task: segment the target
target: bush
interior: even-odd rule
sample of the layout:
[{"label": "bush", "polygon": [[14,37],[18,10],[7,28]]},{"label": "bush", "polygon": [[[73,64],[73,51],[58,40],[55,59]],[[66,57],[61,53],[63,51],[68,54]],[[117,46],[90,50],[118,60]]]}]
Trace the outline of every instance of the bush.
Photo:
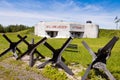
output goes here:
[{"label": "bush", "polygon": [[43,69],[43,73],[44,75],[52,80],[66,80],[67,78],[66,74],[62,71],[58,71],[58,69],[56,68],[54,68],[50,66],[46,66],[44,70]]},{"label": "bush", "polygon": [[32,28],[34,27],[30,27],[23,25],[19,24],[21,25],[11,25],[4,27],[6,26],[2,26],[0,23],[0,33],[13,32],[17,32],[23,30],[30,29],[28,28]]}]

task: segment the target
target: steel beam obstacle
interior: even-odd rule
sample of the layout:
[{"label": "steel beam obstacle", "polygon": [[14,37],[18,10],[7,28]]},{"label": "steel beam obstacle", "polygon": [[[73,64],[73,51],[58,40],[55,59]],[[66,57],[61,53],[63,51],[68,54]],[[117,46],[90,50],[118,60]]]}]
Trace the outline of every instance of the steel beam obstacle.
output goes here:
[{"label": "steel beam obstacle", "polygon": [[[16,57],[14,58],[18,58],[18,53],[17,55],[16,50],[20,53],[22,52],[17,48],[18,44],[22,42],[26,37],[27,39],[27,36],[25,36],[18,41],[16,42],[12,42],[4,33],[3,36],[10,44],[9,48],[5,50],[5,51],[0,54],[0,57],[4,55],[5,54],[7,54],[7,52],[12,51],[14,56]],[[18,34],[17,36],[19,36]]]},{"label": "steel beam obstacle", "polygon": [[[40,40],[40,41],[35,44],[34,45],[34,40],[33,38],[31,43],[29,43],[25,40],[23,40],[26,45],[27,43],[28,49],[28,50],[17,58],[17,60],[22,58],[23,57],[27,54],[28,55],[30,55],[30,59],[29,66],[32,67],[33,67],[36,61],[39,57],[44,58],[45,58],[36,48],[41,44],[46,41],[47,38],[45,36],[44,38]],[[19,35],[18,37],[21,39],[23,37]],[[36,55],[36,59],[35,57]],[[35,55],[35,53],[36,53],[36,54]]]},{"label": "steel beam obstacle", "polygon": [[52,58],[43,63],[38,66],[38,68],[42,68],[46,66],[44,65],[47,65],[49,63],[55,64],[55,66],[58,66],[66,71],[68,74],[73,75],[75,74],[66,66],[62,60],[62,57],[61,56],[63,52],[69,44],[71,42],[72,38],[70,36],[65,43],[64,43],[62,47],[58,49],[54,49],[49,43],[45,42],[44,45],[53,52],[53,54]]},{"label": "steel beam obstacle", "polygon": [[95,54],[92,50],[87,44],[85,41],[82,41],[82,43],[92,56],[93,60],[93,61],[89,66],[86,71],[83,77],[82,76],[82,80],[85,80],[86,79],[88,74],[89,74],[90,70],[93,69],[103,70],[110,80],[115,80],[115,78],[113,76],[106,67],[106,62],[109,57],[110,57],[111,53],[111,51],[113,47],[119,38],[115,36],[105,45],[105,46],[99,49],[98,50],[97,54]]}]

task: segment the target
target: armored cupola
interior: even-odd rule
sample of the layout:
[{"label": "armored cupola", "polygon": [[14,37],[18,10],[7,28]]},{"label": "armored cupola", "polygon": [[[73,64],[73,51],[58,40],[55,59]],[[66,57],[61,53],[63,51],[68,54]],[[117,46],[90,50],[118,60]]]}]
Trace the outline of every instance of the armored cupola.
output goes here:
[{"label": "armored cupola", "polygon": [[92,23],[92,21],[88,20],[90,21],[86,21],[86,23]]}]

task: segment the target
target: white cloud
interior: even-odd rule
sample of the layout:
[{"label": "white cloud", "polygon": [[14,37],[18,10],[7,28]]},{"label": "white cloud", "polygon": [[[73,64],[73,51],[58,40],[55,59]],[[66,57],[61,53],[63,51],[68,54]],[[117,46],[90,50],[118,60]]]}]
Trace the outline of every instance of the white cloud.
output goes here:
[{"label": "white cloud", "polygon": [[1,2],[0,6],[7,6],[12,7],[14,6],[5,0],[0,0],[0,4]]},{"label": "white cloud", "polygon": [[82,9],[84,10],[88,10],[99,11],[103,8],[102,7],[93,5],[87,5]]},{"label": "white cloud", "polygon": [[[99,5],[100,6],[96,5],[88,4],[83,4],[74,2],[74,0],[67,0],[67,1],[63,3],[61,2],[57,2],[55,1],[51,4],[48,5],[44,4],[47,6],[41,6],[45,3],[40,3],[40,5],[33,3],[33,4],[24,3],[24,4],[20,3],[15,3],[20,7],[23,5],[25,6],[19,9],[20,8],[15,7],[14,4],[6,2],[3,0],[2,4],[5,6],[3,6],[0,3],[1,8],[0,9],[0,23],[4,25],[13,24],[18,24],[33,25],[42,20],[43,21],[53,21],[55,20],[60,21],[58,20],[70,21],[79,22],[83,24],[88,20],[92,20],[93,23],[98,24],[99,24],[101,28],[114,28],[115,26],[114,22],[113,20],[116,15],[116,13],[110,12],[105,12],[103,7]],[[33,7],[37,9],[31,9],[30,11],[31,6],[33,8]],[[26,4],[26,8],[25,5]],[[48,10],[47,8],[48,6]],[[8,8],[9,7],[11,8]],[[23,8],[25,9],[22,9]]]},{"label": "white cloud", "polygon": [[16,12],[11,11],[13,12],[9,11],[3,11],[5,12],[0,12],[0,16],[14,17],[23,18],[33,18],[37,19],[44,18],[54,18],[43,14],[32,13],[26,12],[18,12],[14,11]]},{"label": "white cloud", "polygon": [[5,0],[0,0],[0,11],[5,10],[13,9],[14,7],[14,5],[10,3]]}]

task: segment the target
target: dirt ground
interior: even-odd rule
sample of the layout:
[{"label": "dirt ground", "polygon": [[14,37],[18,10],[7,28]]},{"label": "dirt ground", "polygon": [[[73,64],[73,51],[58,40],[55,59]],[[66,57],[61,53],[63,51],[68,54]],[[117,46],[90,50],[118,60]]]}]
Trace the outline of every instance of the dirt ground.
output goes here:
[{"label": "dirt ground", "polygon": [[[5,69],[1,71],[0,72],[0,80],[7,80],[3,77],[5,76],[3,75],[5,71],[3,71],[6,70],[12,71],[8,74],[8,76],[12,76],[15,77],[11,80],[51,80],[47,78],[46,78],[41,74],[39,74],[33,71],[28,70],[24,68],[21,68],[21,66],[17,66],[12,64],[6,63],[7,62],[12,59],[14,59],[13,61],[16,59],[12,57],[8,58],[4,60],[3,59],[0,63],[0,66],[5,67],[3,68]],[[73,64],[70,64],[73,66],[68,66],[73,72],[75,75],[79,72],[83,70],[84,68],[81,66],[75,66],[74,62]],[[81,80],[81,76],[72,76],[66,73],[66,74],[68,78],[68,80]],[[28,56],[24,57],[21,61],[22,61],[27,65],[29,65],[29,57]],[[39,65],[40,64],[42,63],[39,61],[37,62],[36,62],[35,66]],[[13,73],[15,72],[15,73],[13,76],[12,73]],[[63,69],[59,69],[60,71]]]},{"label": "dirt ground", "polygon": [[[10,60],[10,58],[3,60],[0,62],[0,67],[3,67],[4,69],[5,70],[1,70],[0,73],[0,80],[11,80],[11,79],[14,80],[49,80],[49,79],[44,77],[40,74],[35,73],[37,72],[27,70],[23,68],[20,67],[22,66],[16,66],[12,64],[6,63],[6,60]],[[9,79],[10,76],[14,78]],[[7,76],[9,76],[8,79],[7,78]],[[6,75],[3,75],[4,74]]]}]

